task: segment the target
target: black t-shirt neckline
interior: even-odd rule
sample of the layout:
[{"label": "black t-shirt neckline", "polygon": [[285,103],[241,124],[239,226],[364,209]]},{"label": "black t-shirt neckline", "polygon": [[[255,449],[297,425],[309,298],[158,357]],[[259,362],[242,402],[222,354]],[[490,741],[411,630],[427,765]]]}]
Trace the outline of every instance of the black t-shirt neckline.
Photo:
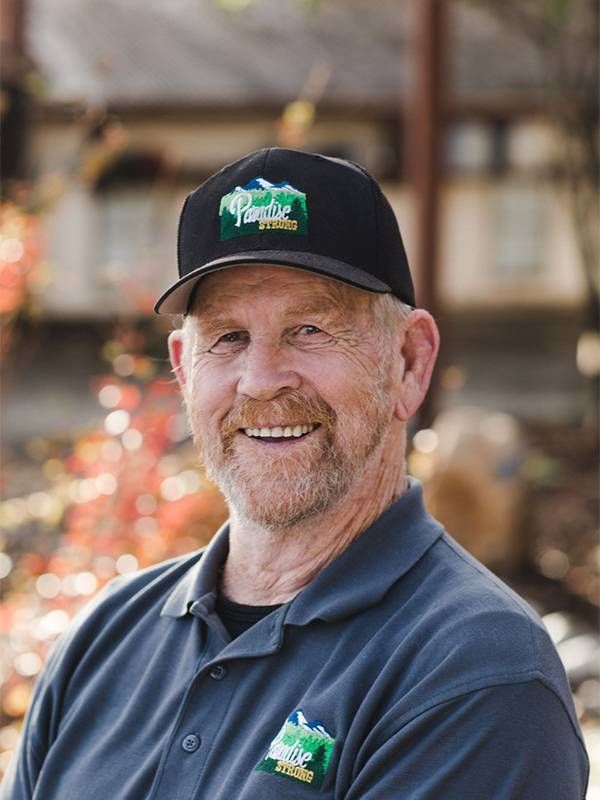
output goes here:
[{"label": "black t-shirt neckline", "polygon": [[229,599],[222,592],[218,592],[215,610],[232,638],[235,638],[272,612],[281,607],[282,604],[268,605],[264,606],[260,605],[250,605],[237,603]]}]

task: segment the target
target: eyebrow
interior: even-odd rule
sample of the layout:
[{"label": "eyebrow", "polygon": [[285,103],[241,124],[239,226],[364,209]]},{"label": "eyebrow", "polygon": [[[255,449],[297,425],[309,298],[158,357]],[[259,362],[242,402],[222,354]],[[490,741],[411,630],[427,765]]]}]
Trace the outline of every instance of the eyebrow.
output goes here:
[{"label": "eyebrow", "polygon": [[292,308],[291,313],[296,314],[329,314],[333,313],[340,315],[350,310],[334,300],[327,298],[311,299]]},{"label": "eyebrow", "polygon": [[[357,310],[337,296],[325,295],[308,299],[296,305],[292,305],[284,312],[284,318],[299,317],[317,315],[325,318],[328,322],[335,321],[340,321],[348,315]],[[212,302],[200,307],[194,315],[201,335],[207,338],[214,338],[226,331],[243,328],[239,320],[231,316],[219,316],[227,313],[226,307],[218,302]]]},{"label": "eyebrow", "polygon": [[[333,314],[340,315],[352,310],[335,300],[327,297],[322,297],[317,299],[313,298],[297,305],[292,306],[286,311],[285,316],[294,316],[308,314]],[[217,304],[209,304],[194,314],[199,325],[204,329],[209,330],[235,327],[239,327],[239,322],[231,317],[220,317],[220,313],[226,310]]]},{"label": "eyebrow", "polygon": [[196,322],[202,334],[210,337],[224,330],[238,329],[241,325],[232,318],[220,318],[216,316],[206,318],[203,314],[196,317]]}]

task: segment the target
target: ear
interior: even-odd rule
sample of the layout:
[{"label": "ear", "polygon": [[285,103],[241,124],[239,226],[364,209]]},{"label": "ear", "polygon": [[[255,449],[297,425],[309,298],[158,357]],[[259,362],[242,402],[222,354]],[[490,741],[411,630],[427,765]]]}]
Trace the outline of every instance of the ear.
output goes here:
[{"label": "ear", "polygon": [[184,353],[184,334],[183,329],[179,328],[171,332],[168,338],[168,345],[170,360],[173,371],[183,392],[185,390],[186,382],[186,378],[183,355]]},{"label": "ear", "polygon": [[401,351],[404,371],[397,390],[397,398],[394,410],[396,418],[405,422],[413,416],[421,405],[429,387],[433,370],[439,349],[439,332],[433,317],[426,311],[422,309],[413,310],[403,325],[400,333],[401,339]]}]

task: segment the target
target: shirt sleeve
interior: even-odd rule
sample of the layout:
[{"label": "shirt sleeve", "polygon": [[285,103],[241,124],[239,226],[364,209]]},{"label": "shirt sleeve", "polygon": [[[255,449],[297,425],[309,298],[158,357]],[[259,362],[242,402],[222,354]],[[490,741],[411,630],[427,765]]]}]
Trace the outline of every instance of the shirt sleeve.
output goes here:
[{"label": "shirt sleeve", "polygon": [[75,617],[68,628],[54,644],[34,688],[32,699],[24,721],[19,744],[0,787],[0,800],[31,800],[35,795],[35,789],[46,755],[60,724],[63,692],[79,656],[86,649],[87,635],[79,633],[87,625],[93,633],[99,625],[92,613],[123,583],[121,576],[108,583]]},{"label": "shirt sleeve", "polygon": [[47,716],[46,709],[46,685],[44,680],[40,680],[36,686],[33,697],[23,724],[19,745],[11,760],[7,773],[0,787],[0,800],[30,800],[33,796],[37,779],[45,757],[42,741],[43,735],[44,721]]},{"label": "shirt sleeve", "polygon": [[585,800],[589,766],[582,742],[558,696],[540,681],[530,680],[522,683],[500,685],[471,692],[428,709],[399,728],[370,739],[370,749],[344,800],[440,800],[488,800]]}]

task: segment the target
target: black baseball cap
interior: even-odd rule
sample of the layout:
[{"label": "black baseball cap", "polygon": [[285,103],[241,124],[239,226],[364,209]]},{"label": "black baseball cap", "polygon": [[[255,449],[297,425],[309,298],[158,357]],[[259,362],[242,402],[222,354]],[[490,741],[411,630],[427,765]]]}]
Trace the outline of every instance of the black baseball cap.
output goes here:
[{"label": "black baseball cap", "polygon": [[208,274],[234,265],[263,263],[297,268],[332,278],[372,292],[392,293],[408,305],[415,306],[414,291],[406,254],[394,212],[377,183],[367,171],[353,162],[311,153],[281,148],[267,148],[252,153],[226,166],[188,195],[180,216],[178,236],[178,261],[179,279],[161,295],[154,308],[157,313],[186,313],[198,281]]}]

